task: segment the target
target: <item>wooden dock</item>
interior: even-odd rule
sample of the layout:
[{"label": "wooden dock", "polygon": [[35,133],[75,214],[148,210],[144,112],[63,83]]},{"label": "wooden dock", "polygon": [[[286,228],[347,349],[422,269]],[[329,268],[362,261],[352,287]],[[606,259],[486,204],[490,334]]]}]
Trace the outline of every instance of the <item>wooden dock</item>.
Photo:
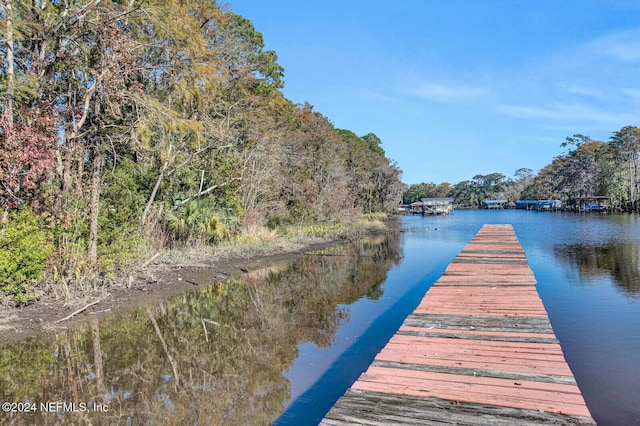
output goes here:
[{"label": "wooden dock", "polygon": [[582,424],[595,425],[561,349],[535,286],[536,280],[511,225],[485,225],[451,263],[443,275],[427,293],[415,311],[407,317],[402,326],[381,351],[368,369],[337,402],[320,424],[325,426],[350,424],[373,425],[405,424],[414,425],[485,425]]}]

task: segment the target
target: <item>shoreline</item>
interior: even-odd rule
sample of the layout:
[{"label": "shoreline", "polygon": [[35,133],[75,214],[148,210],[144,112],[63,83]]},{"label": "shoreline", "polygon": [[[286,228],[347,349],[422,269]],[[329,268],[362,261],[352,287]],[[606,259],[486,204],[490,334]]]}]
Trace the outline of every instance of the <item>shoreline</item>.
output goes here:
[{"label": "shoreline", "polygon": [[[293,261],[310,252],[345,244],[352,240],[335,237],[331,238],[317,238],[295,243],[290,249],[279,247],[272,251],[256,248],[257,253],[212,255],[196,264],[188,263],[153,264],[138,270],[124,279],[121,285],[110,285],[87,291],[76,290],[70,300],[66,301],[50,294],[37,299],[31,304],[21,307],[4,307],[0,313],[0,341],[2,346],[43,333],[53,333],[77,326],[89,320],[103,318],[111,314],[165,301],[181,293],[228,280],[246,273]],[[375,234],[383,231],[372,229],[368,234]]]}]

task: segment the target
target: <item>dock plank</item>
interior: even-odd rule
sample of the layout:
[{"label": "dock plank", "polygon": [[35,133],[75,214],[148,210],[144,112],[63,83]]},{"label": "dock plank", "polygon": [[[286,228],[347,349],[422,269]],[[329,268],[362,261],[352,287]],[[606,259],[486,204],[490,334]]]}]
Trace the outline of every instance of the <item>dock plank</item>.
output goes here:
[{"label": "dock plank", "polygon": [[511,225],[485,225],[450,264],[368,368],[321,421],[323,425],[363,424],[367,425],[396,424],[462,424],[475,425],[594,424],[579,388],[567,363],[536,289],[536,280]]},{"label": "dock plank", "polygon": [[502,405],[516,408],[533,409],[557,413],[581,416],[588,416],[589,412],[583,402],[580,392],[570,391],[578,388],[574,385],[570,385],[554,383],[542,383],[457,375],[378,367],[373,366],[351,387],[355,389],[400,394],[412,396],[426,396],[472,403]]},{"label": "dock plank", "polygon": [[321,424],[328,426],[341,426],[354,424],[384,426],[392,424],[433,426],[438,425],[451,425],[474,426],[480,425],[513,426],[527,426],[544,424],[563,425],[589,424],[589,418],[544,412],[536,410],[516,409],[505,407],[472,403],[467,403],[436,398],[414,397],[382,393],[362,391],[350,389],[340,401],[340,406],[336,406],[331,412],[331,416],[326,417]]}]

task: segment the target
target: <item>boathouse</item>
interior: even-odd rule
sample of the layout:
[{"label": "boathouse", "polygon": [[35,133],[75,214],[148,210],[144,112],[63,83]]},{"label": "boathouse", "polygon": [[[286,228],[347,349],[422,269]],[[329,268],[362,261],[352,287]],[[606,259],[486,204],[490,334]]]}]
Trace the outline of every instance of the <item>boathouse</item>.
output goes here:
[{"label": "boathouse", "polygon": [[553,211],[560,210],[562,207],[562,202],[559,200],[537,200],[535,207],[536,210],[541,211]]},{"label": "boathouse", "polygon": [[576,205],[580,212],[596,212],[605,211],[609,210],[610,206],[610,202],[611,198],[604,196],[594,196],[590,197],[579,197],[575,199]]},{"label": "boathouse", "polygon": [[503,209],[507,203],[507,200],[485,200],[483,203],[483,207],[486,209]]},{"label": "boathouse", "polygon": [[453,198],[421,198],[422,208],[422,214],[429,215],[447,215],[453,213]]},{"label": "boathouse", "polygon": [[422,203],[421,201],[416,201],[406,206],[406,211],[411,213],[414,214],[422,214],[423,210]]},{"label": "boathouse", "polygon": [[536,206],[536,204],[538,200],[517,200],[515,203],[516,209],[534,210]]}]

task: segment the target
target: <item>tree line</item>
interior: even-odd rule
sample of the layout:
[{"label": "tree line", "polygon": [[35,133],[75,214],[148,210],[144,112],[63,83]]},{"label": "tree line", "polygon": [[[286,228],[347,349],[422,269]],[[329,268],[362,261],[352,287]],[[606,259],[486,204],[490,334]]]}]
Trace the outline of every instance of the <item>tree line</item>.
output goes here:
[{"label": "tree line", "polygon": [[379,138],[372,133],[363,136],[338,128],[309,104],[296,105],[283,96],[284,72],[274,51],[265,49],[263,37],[247,19],[210,0],[179,1],[175,0],[3,0],[0,8],[3,63],[0,72],[0,285],[5,294],[23,295],[25,287],[42,278],[45,270],[57,276],[76,276],[89,270],[102,275],[116,270],[151,248],[215,243],[232,238],[242,227],[282,225],[318,221],[337,221],[364,213],[392,210],[403,192],[400,168],[386,157]]},{"label": "tree line", "polygon": [[536,174],[531,169],[523,168],[517,170],[511,179],[500,173],[473,176],[472,180],[466,180],[453,185],[445,182],[440,184],[428,183],[413,184],[403,194],[403,203],[408,204],[423,198],[442,197],[452,197],[457,205],[464,207],[481,207],[485,199],[498,199],[513,203],[517,200],[538,199],[559,199],[566,205],[573,205],[578,197],[602,196],[609,197],[611,201],[611,207],[619,211],[639,211],[640,205],[640,128],[633,126],[626,126],[614,132],[608,141],[594,140],[587,136],[578,134],[569,137],[560,145],[568,150],[556,157]]}]

